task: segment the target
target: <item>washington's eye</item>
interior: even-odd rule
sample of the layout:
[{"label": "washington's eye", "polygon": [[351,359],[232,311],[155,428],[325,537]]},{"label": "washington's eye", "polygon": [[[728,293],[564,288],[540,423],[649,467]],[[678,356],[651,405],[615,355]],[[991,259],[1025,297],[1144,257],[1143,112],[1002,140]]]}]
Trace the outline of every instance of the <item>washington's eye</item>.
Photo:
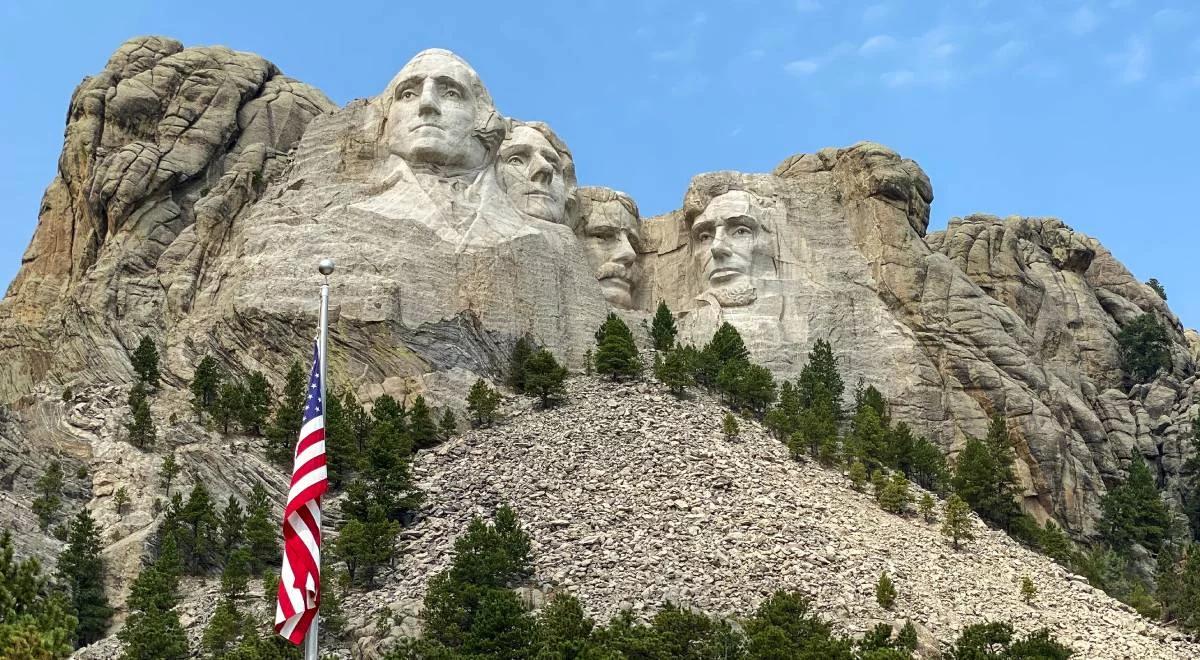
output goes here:
[{"label": "washington's eye", "polygon": [[461,94],[459,91],[452,88],[448,88],[443,94],[446,98],[455,98],[453,99],[461,98]]},{"label": "washington's eye", "polygon": [[410,100],[418,97],[415,91],[411,89],[405,89],[400,94],[400,98],[404,100]]}]

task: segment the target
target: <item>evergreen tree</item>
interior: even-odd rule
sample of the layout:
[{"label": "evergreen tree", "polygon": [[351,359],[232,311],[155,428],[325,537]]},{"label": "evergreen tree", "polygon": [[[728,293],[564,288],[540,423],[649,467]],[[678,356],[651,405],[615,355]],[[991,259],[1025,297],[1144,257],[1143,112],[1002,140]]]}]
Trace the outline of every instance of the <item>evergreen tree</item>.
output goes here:
[{"label": "evergreen tree", "polygon": [[598,374],[611,377],[614,381],[639,377],[642,367],[637,348],[630,330],[623,320],[611,311],[604,322],[595,334],[597,345],[595,356],[595,366]]},{"label": "evergreen tree", "polygon": [[1101,498],[1102,517],[1098,525],[1103,541],[1119,552],[1128,551],[1135,543],[1156,554],[1168,533],[1171,520],[1170,513],[1159,495],[1149,469],[1140,456],[1135,455],[1131,463],[1128,480],[1111,490]]},{"label": "evergreen tree", "polygon": [[1038,544],[1042,553],[1064,565],[1069,566],[1075,554],[1071,541],[1058,525],[1052,520],[1047,520],[1041,533]]},{"label": "evergreen tree", "polygon": [[199,419],[202,419],[203,413],[211,411],[218,401],[223,375],[215,360],[210,356],[206,355],[197,366],[190,386],[190,390],[193,396],[192,402]]},{"label": "evergreen tree", "polygon": [[33,511],[38,518],[40,527],[44,532],[56,518],[62,502],[61,498],[64,475],[59,461],[53,460],[49,464],[43,474],[35,484],[35,491],[39,495],[33,500],[32,507]]},{"label": "evergreen tree", "polygon": [[722,430],[724,435],[727,440],[731,440],[737,438],[739,434],[739,426],[737,421],[733,414],[729,412],[726,412],[723,418],[722,425]]},{"label": "evergreen tree", "polygon": [[837,367],[830,343],[818,338],[808,355],[808,360],[796,383],[796,392],[800,408],[811,408],[818,405],[827,406],[837,419],[841,419],[841,398],[844,392],[844,384]]},{"label": "evergreen tree", "polygon": [[222,555],[227,558],[239,547],[245,542],[245,530],[246,516],[236,496],[230,495],[220,516],[219,525]]},{"label": "evergreen tree", "polygon": [[726,362],[718,374],[716,385],[730,406],[738,410],[748,411],[761,416],[775,399],[775,385],[773,376],[766,368],[742,360]]},{"label": "evergreen tree", "polygon": [[[793,455],[800,456],[806,449],[812,455],[820,457],[829,453],[828,449],[831,448],[836,452],[838,441],[838,426],[837,417],[831,403],[826,400],[802,409],[796,419],[796,428],[789,441]],[[828,464],[828,460],[822,457],[822,462]]]},{"label": "evergreen tree", "polygon": [[890,424],[891,420],[887,402],[881,393],[872,385],[863,387],[861,382],[855,392],[855,401],[854,410],[857,413],[865,408],[869,408],[873,410],[883,426],[887,428]]},{"label": "evergreen tree", "polygon": [[886,428],[873,407],[869,406],[860,406],[854,416],[850,433],[846,437],[844,442],[846,455],[862,462],[869,468],[874,469],[886,465],[884,458],[886,451]]},{"label": "evergreen tree", "polygon": [[1027,605],[1031,605],[1038,592],[1034,583],[1028,575],[1026,575],[1021,578],[1020,590],[1022,599]]},{"label": "evergreen tree", "polygon": [[507,380],[507,384],[519,393],[525,393],[525,363],[533,353],[532,343],[525,337],[520,337],[515,344],[510,356],[510,362]]},{"label": "evergreen tree", "polygon": [[143,335],[132,357],[132,365],[139,382],[150,390],[156,389],[160,378],[158,353],[154,343],[149,336]]},{"label": "evergreen tree", "polygon": [[443,440],[447,440],[455,435],[458,429],[458,424],[455,415],[448,406],[444,411],[443,415],[439,423],[439,431]]},{"label": "evergreen tree", "polygon": [[243,597],[246,593],[249,574],[248,570],[250,558],[248,550],[239,547],[228,555],[221,577],[221,592],[227,598],[235,600]]},{"label": "evergreen tree", "polygon": [[1016,660],[1020,659],[1053,660],[1067,660],[1073,653],[1071,649],[1057,642],[1047,629],[1041,629],[1015,640],[1012,626],[1005,623],[985,623],[966,626],[950,650],[950,660]]},{"label": "evergreen tree", "polygon": [[[938,447],[923,437],[916,436],[912,438],[909,452],[898,460],[896,467],[900,469],[913,481],[927,490],[942,493],[948,487],[950,478],[945,456]],[[896,439],[911,434],[907,426],[901,421],[888,436],[893,442],[900,442]]]},{"label": "evergreen tree", "polygon": [[784,380],[778,388],[778,400],[764,418],[764,424],[778,439],[789,439],[799,428],[799,418],[804,409],[800,404],[798,395],[792,381]]},{"label": "evergreen tree", "polygon": [[897,594],[894,584],[885,570],[880,576],[877,582],[875,592],[877,602],[882,608],[890,610],[894,606]]},{"label": "evergreen tree", "polygon": [[39,562],[33,557],[16,562],[10,532],[6,529],[0,536],[0,654],[7,652],[5,657],[37,659],[67,657],[72,651],[72,641],[76,636],[77,621],[71,612],[71,605],[61,591],[52,588],[41,570]]},{"label": "evergreen tree", "polygon": [[198,480],[190,493],[186,503],[180,511],[177,525],[174,530],[185,570],[190,574],[201,574],[217,565],[221,556],[220,523],[209,493],[203,482]]},{"label": "evergreen tree", "polygon": [[122,486],[114,493],[114,502],[118,515],[122,514],[131,501],[126,486]]},{"label": "evergreen tree", "polygon": [[539,397],[542,408],[547,408],[556,400],[565,395],[565,380],[567,376],[567,370],[558,364],[553,355],[545,349],[539,349],[525,362],[525,393]]},{"label": "evergreen tree", "polygon": [[371,413],[377,423],[388,423],[401,433],[406,432],[408,411],[390,395],[384,393],[373,401]]},{"label": "evergreen tree", "polygon": [[181,469],[175,459],[174,453],[170,453],[164,460],[159,472],[159,484],[164,490],[169,499],[172,484],[175,478],[179,473]]},{"label": "evergreen tree", "polygon": [[78,646],[88,645],[104,637],[112,612],[104,592],[105,567],[100,554],[102,547],[97,526],[85,507],[72,520],[68,534],[68,544],[59,557],[57,571],[58,581],[68,588],[71,612],[76,618],[75,640]]},{"label": "evergreen tree", "polygon": [[151,411],[143,383],[138,383],[131,389],[128,400],[131,410],[131,417],[126,426],[130,443],[140,449],[149,449],[154,446],[156,439],[156,432],[151,415]]},{"label": "evergreen tree", "polygon": [[352,484],[346,488],[350,496],[343,510],[357,509],[349,514],[364,519],[370,503],[379,505],[389,520],[400,521],[420,504],[420,495],[413,486],[410,465],[413,448],[412,441],[407,434],[399,431],[389,422],[378,422],[373,427],[369,438],[364,471],[365,484]]},{"label": "evergreen tree", "polygon": [[919,501],[918,510],[920,514],[926,523],[931,523],[936,520],[935,503],[932,497],[929,493],[924,493]]},{"label": "evergreen tree", "polygon": [[951,494],[945,504],[943,525],[941,529],[942,534],[950,538],[955,549],[958,549],[960,540],[972,540],[973,536],[971,531],[970,512],[969,506],[958,494]]},{"label": "evergreen tree", "polygon": [[1171,367],[1170,338],[1166,330],[1152,313],[1147,313],[1138,317],[1122,328],[1117,336],[1118,350],[1122,369],[1134,383],[1143,383],[1152,380],[1160,370],[1169,371]]},{"label": "evergreen tree", "polygon": [[853,488],[860,491],[864,488],[867,481],[868,474],[865,465],[860,461],[855,460],[849,467],[849,477],[851,480]]},{"label": "evergreen tree", "polygon": [[986,441],[969,438],[956,463],[952,486],[955,492],[986,521],[1008,531],[1013,522],[1020,516],[1020,511],[1015,499],[1017,492],[1016,480],[1013,470],[1014,458],[1004,418],[997,415],[992,420]]},{"label": "evergreen tree", "polygon": [[259,371],[254,371],[248,376],[242,389],[242,397],[241,404],[238,410],[238,422],[244,432],[253,435],[262,435],[270,412],[270,406],[272,394],[269,382],[264,374]]},{"label": "evergreen tree", "polygon": [[712,388],[716,386],[717,377],[723,367],[731,361],[747,361],[749,354],[739,333],[733,326],[726,322],[720,326],[711,339],[700,352],[696,367],[696,380],[705,387]]},{"label": "evergreen tree", "polygon": [[245,388],[240,382],[229,380],[220,385],[218,398],[210,410],[213,416],[214,422],[221,427],[222,433],[229,434],[229,424],[242,418],[245,405]]},{"label": "evergreen tree", "polygon": [[891,478],[880,494],[879,499],[880,506],[886,511],[902,516],[907,510],[913,499],[907,479],[901,473],[895,473]]},{"label": "evergreen tree", "polygon": [[268,435],[271,440],[269,455],[274,461],[285,462],[291,460],[291,449],[298,437],[303,417],[303,410],[306,399],[306,377],[299,362],[293,361],[286,376],[281,400],[275,411]]},{"label": "evergreen tree", "polygon": [[539,651],[538,658],[587,658],[589,653],[596,653],[598,645],[592,640],[592,633],[595,628],[593,621],[585,616],[581,603],[577,598],[565,593],[559,593],[554,595],[538,614],[535,630],[535,638]]},{"label": "evergreen tree", "polygon": [[467,401],[467,410],[474,418],[474,426],[479,427],[491,426],[495,419],[495,412],[499,404],[500,398],[499,394],[480,377],[474,384],[468,394]]},{"label": "evergreen tree", "polygon": [[343,525],[335,542],[334,549],[336,556],[344,562],[351,581],[372,588],[379,568],[392,559],[395,539],[400,530],[399,523],[388,519],[383,508],[377,504],[371,504],[365,518],[351,518]]},{"label": "evergreen tree", "polygon": [[670,350],[674,344],[677,330],[673,315],[665,302],[660,300],[651,327],[651,335],[656,350],[663,352]]},{"label": "evergreen tree", "polygon": [[682,396],[687,388],[695,384],[694,374],[698,357],[698,353],[694,347],[688,346],[675,346],[666,351],[664,355],[656,355],[654,369],[654,377],[667,386],[674,396]]},{"label": "evergreen tree", "polygon": [[266,568],[277,564],[281,555],[278,538],[280,533],[266,490],[261,484],[255,482],[247,506],[247,514],[244,526],[244,533],[246,545],[249,555],[249,570],[256,574]]},{"label": "evergreen tree", "polygon": [[232,599],[224,596],[219,602],[202,635],[201,648],[209,657],[218,658],[228,657],[234,649],[234,644],[242,627],[241,615]]},{"label": "evergreen tree", "polygon": [[413,402],[413,406],[408,415],[408,431],[414,447],[418,449],[431,447],[438,442],[438,429],[432,417],[432,413],[423,396],[418,395]]},{"label": "evergreen tree", "polygon": [[1164,301],[1168,299],[1163,285],[1155,278],[1151,278],[1147,281],[1147,285]]},{"label": "evergreen tree", "polygon": [[121,658],[125,660],[183,660],[189,656],[187,638],[174,608],[178,602],[178,558],[172,536],[168,535],[157,560],[141,572],[133,584],[127,605],[131,613],[117,635],[124,646]]}]

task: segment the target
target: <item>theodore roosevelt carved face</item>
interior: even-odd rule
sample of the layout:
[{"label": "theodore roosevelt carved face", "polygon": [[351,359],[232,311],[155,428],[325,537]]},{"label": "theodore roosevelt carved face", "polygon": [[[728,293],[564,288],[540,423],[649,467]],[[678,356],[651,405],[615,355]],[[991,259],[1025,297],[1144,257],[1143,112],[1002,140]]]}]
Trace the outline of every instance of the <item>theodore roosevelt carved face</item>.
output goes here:
[{"label": "theodore roosevelt carved face", "polygon": [[633,200],[623,193],[603,188],[584,188],[579,190],[580,218],[575,229],[590,264],[594,269],[604,297],[611,305],[631,309],[638,280],[637,265],[637,249],[640,240],[638,210]]}]

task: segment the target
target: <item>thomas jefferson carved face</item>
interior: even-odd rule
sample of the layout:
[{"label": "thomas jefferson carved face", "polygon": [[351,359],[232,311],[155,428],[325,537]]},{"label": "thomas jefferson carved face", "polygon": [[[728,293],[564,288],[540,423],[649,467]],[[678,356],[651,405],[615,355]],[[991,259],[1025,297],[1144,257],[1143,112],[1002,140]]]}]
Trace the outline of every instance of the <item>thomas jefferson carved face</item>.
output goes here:
[{"label": "thomas jefferson carved face", "polygon": [[566,205],[574,181],[568,181],[569,153],[561,153],[541,131],[529,125],[517,125],[501,145],[497,168],[500,181],[517,210],[527,216],[555,223],[563,223]]},{"label": "thomas jefferson carved face", "polygon": [[734,190],[713,198],[692,224],[690,232],[692,254],[708,292],[712,294],[722,306],[739,306],[751,304],[757,297],[755,280],[770,266],[770,254],[767,232],[762,223],[763,212],[751,194],[744,191]]},{"label": "thomas jefferson carved face", "polygon": [[465,170],[477,170],[484,165],[488,150],[477,134],[478,125],[489,118],[479,116],[487,112],[491,104],[475,72],[462,60],[448,51],[434,49],[419,53],[398,74],[391,88],[390,106],[387,116],[387,141],[389,150],[412,164],[427,164]]},{"label": "thomas jefferson carved face", "polygon": [[606,301],[617,307],[631,308],[633,304],[632,296],[637,283],[636,248],[639,243],[637,208],[627,196],[610,193],[600,199],[587,201],[583,204],[584,215],[576,230],[589,263],[596,269],[596,276]]}]

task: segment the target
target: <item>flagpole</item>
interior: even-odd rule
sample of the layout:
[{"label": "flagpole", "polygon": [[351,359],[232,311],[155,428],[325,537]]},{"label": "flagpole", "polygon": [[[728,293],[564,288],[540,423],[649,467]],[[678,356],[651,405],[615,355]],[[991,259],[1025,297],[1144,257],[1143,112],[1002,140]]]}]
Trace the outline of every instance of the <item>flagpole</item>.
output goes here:
[{"label": "flagpole", "polygon": [[[326,388],[328,320],[329,290],[328,276],[334,271],[334,261],[330,258],[325,258],[320,261],[318,268],[324,279],[321,288],[320,296],[319,335],[318,346],[320,366],[320,403],[322,415],[326,414]],[[305,641],[304,660],[319,660],[318,635],[319,614],[315,614],[306,635]]]}]

